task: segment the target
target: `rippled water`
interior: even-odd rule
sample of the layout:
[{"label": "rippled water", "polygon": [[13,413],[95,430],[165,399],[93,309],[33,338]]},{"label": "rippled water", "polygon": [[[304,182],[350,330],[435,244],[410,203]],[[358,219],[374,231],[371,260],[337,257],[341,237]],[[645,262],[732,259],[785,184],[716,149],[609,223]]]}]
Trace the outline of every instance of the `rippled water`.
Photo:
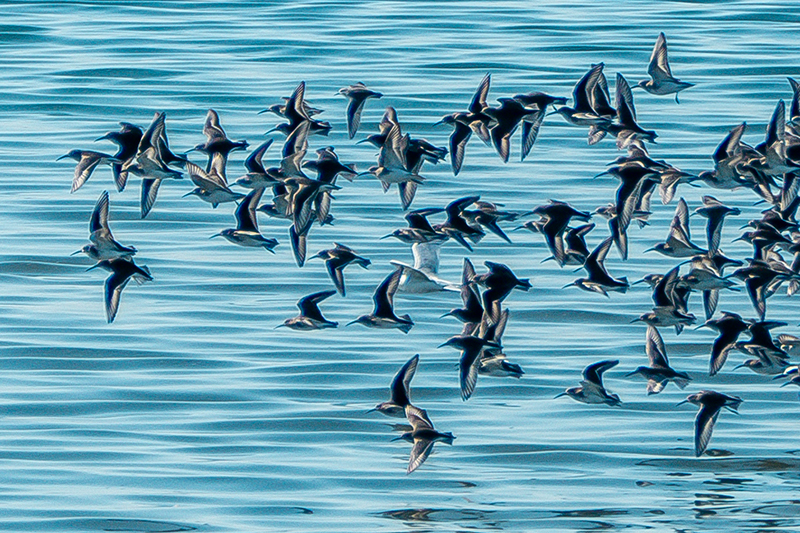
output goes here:
[{"label": "rippled water", "polygon": [[[138,179],[122,194],[111,193],[111,226],[118,240],[138,247],[137,261],[151,268],[156,282],[127,288],[115,324],[105,324],[102,300],[103,275],[74,252],[86,242],[88,217],[101,190],[113,188],[108,168],[101,168],[79,192],[69,195],[73,165],[55,158],[74,148],[114,151],[113,145],[92,142],[124,120],[146,126],[155,111],[166,110],[171,146],[179,152],[201,142],[206,109],[216,108],[230,137],[257,145],[277,120],[257,113],[306,80],[308,97],[335,126],[328,139],[312,138],[311,149],[333,144],[343,161],[373,165],[375,150],[347,139],[340,88],[360,80],[386,95],[367,104],[358,139],[375,130],[385,105],[396,106],[404,130],[445,146],[450,130],[431,127],[443,114],[464,108],[484,73],[494,76],[490,99],[538,89],[566,96],[591,63],[604,61],[610,77],[619,70],[633,83],[643,78],[656,35],[666,32],[674,74],[698,85],[682,94],[681,102],[636,92],[639,122],[660,132],[651,154],[692,172],[711,168],[710,154],[732,125],[748,121],[747,142],[758,143],[777,100],[792,98],[786,75],[800,76],[799,6],[783,2],[585,2],[238,2],[41,2],[6,4],[0,24],[0,190],[4,207],[0,213],[0,369],[0,530],[131,531],[584,531],[602,529],[709,531],[786,531],[800,526],[798,392],[742,369],[706,377],[712,331],[664,332],[671,363],[695,378],[685,393],[671,386],[659,396],[646,397],[643,383],[621,377],[644,360],[644,327],[628,323],[653,305],[645,287],[609,298],[561,287],[579,275],[542,261],[548,254],[539,234],[513,233],[513,247],[490,235],[469,256],[477,266],[487,259],[506,263],[535,286],[506,300],[512,316],[504,339],[505,351],[528,372],[519,381],[481,376],[475,396],[466,404],[459,399],[455,351],[435,347],[461,329],[456,321],[437,317],[459,303],[457,294],[397,297],[398,313],[410,313],[417,324],[409,334],[352,327],[309,333],[275,330],[302,295],[331,287],[322,263],[294,266],[285,222],[263,218],[262,232],[281,241],[275,256],[207,238],[235,222],[227,205],[214,210],[195,198],[182,199],[187,183],[166,183],[149,218],[139,220]],[[455,179],[446,164],[427,168],[414,207],[439,206],[469,192],[522,212],[556,197],[588,211],[611,200],[617,181],[591,178],[618,154],[610,140],[589,148],[583,131],[550,116],[528,161],[519,163],[517,138],[507,166],[478,141],[471,140],[463,172]],[[372,290],[391,270],[389,259],[410,260],[406,245],[378,238],[404,224],[396,193],[383,194],[375,180],[362,178],[335,193],[335,224],[311,232],[310,253],[344,241],[374,262],[370,270],[347,270],[348,296],[323,303],[323,313],[342,324],[370,310]],[[387,397],[391,375],[414,353],[422,354],[412,396],[441,428],[458,436],[452,447],[439,445],[424,466],[406,477],[409,446],[394,439],[393,420],[365,411]],[[723,413],[711,443],[712,456],[692,457],[693,407],[674,407],[686,394],[708,387],[745,398],[739,417]],[[631,279],[672,268],[674,261],[641,252],[664,238],[675,205],[654,204],[650,227],[631,230],[631,259],[623,264],[613,251],[607,264],[613,274]],[[584,365],[606,358],[621,359],[606,383],[624,402],[620,408],[589,406],[553,396],[577,382]],[[735,242],[736,226],[759,213],[749,192],[713,192],[744,210],[742,218],[728,223],[722,241],[729,256],[749,256],[749,247]],[[797,333],[796,303],[782,294],[769,300],[769,318],[791,322],[784,332]],[[442,251],[441,276],[457,281],[465,249],[449,242]],[[726,293],[720,308],[753,316],[746,294]],[[709,189],[681,188],[692,209]],[[244,155],[238,151],[229,161],[229,177],[238,176]],[[588,239],[593,247],[607,234],[602,222]],[[700,243],[703,224],[692,219]]]}]

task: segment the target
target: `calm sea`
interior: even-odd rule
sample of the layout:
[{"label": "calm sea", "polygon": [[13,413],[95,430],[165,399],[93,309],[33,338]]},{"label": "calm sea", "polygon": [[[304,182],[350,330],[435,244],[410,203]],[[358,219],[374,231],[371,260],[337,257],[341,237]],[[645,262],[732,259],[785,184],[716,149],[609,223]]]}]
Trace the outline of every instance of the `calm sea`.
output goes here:
[{"label": "calm sea", "polygon": [[[262,232],[281,241],[274,255],[208,237],[235,224],[230,204],[215,209],[191,196],[189,181],[166,183],[149,218],[139,219],[138,178],[118,195],[107,167],[100,167],[79,192],[69,194],[74,164],[55,159],[74,148],[115,151],[99,137],[126,121],[146,127],[155,111],[166,111],[170,146],[180,153],[201,142],[204,116],[213,107],[230,137],[258,145],[279,119],[258,113],[306,81],[306,96],[335,127],[328,138],[311,137],[311,150],[332,144],[342,159],[364,169],[375,163],[375,148],[354,142],[375,131],[385,106],[395,106],[404,131],[446,147],[450,128],[432,125],[444,114],[464,109],[483,75],[492,73],[491,99],[537,90],[566,96],[591,64],[603,61],[610,81],[620,71],[633,84],[643,78],[657,33],[666,32],[674,75],[697,84],[674,99],[635,92],[639,122],[660,135],[650,154],[693,173],[712,168],[711,153],[730,128],[746,120],[746,142],[759,143],[778,99],[792,99],[786,76],[800,77],[800,5],[784,2],[617,2],[338,1],[240,2],[5,2],[0,23],[0,438],[0,531],[402,532],[443,531],[793,531],[800,526],[800,404],[796,390],[735,366],[745,359],[736,353],[719,376],[707,377],[712,331],[663,332],[672,365],[695,379],[683,393],[671,385],[661,395],[646,397],[644,382],[622,376],[645,362],[645,327],[629,322],[653,305],[645,285],[610,298],[561,287],[582,275],[549,262],[541,235],[512,232],[513,246],[490,234],[468,255],[482,273],[484,260],[503,262],[534,284],[531,292],[515,292],[505,301],[512,315],[504,339],[506,353],[527,372],[520,380],[483,377],[468,403],[459,398],[455,350],[435,348],[461,329],[457,321],[439,316],[461,303],[457,293],[396,297],[396,308],[417,323],[409,334],[351,326],[316,333],[277,329],[303,295],[332,287],[321,261],[296,268],[285,221],[260,218]],[[507,165],[477,139],[470,141],[462,174],[454,179],[448,163],[426,167],[414,207],[442,206],[469,193],[523,212],[554,198],[588,211],[612,201],[617,180],[592,177],[620,154],[610,140],[588,147],[584,131],[548,116],[530,158],[520,163],[517,136]],[[363,177],[335,192],[334,225],[311,230],[309,254],[341,241],[372,260],[370,270],[347,269],[348,297],[335,296],[321,305],[324,315],[343,324],[372,309],[372,290],[392,270],[389,260],[411,261],[407,245],[378,238],[405,224],[396,191],[384,194],[375,179]],[[126,288],[116,322],[107,325],[103,308],[103,273],[75,251],[86,243],[89,214],[102,190],[111,190],[111,227],[120,242],[138,247],[137,263],[149,266],[156,281]],[[410,477],[405,474],[410,446],[397,438],[397,421],[366,410],[388,398],[388,384],[399,366],[415,353],[421,354],[412,396],[440,429],[457,435],[453,446],[438,444],[428,461]],[[634,279],[671,268],[677,261],[642,251],[664,239],[675,207],[654,201],[650,227],[630,229],[631,258],[623,263],[613,250],[606,265],[613,275]],[[741,416],[722,413],[707,455],[696,460],[692,450],[694,406],[674,404],[703,388],[742,396]],[[606,385],[623,399],[621,407],[591,406],[553,396],[578,383],[583,367],[603,358],[622,361],[606,377]],[[732,242],[740,225],[760,214],[752,192],[680,187],[692,210],[709,193],[743,210],[723,231],[723,249],[734,258],[750,255],[749,244]],[[345,100],[336,91],[360,80],[386,96],[368,102],[357,139],[346,138]],[[768,302],[768,318],[789,323],[777,332],[798,333],[796,300],[779,293]],[[442,248],[440,276],[457,282],[466,250],[451,241]],[[754,316],[745,292],[722,294],[720,309]],[[235,152],[228,163],[229,178],[244,174],[244,152]],[[593,247],[609,234],[600,218],[588,242]],[[691,218],[695,239],[704,246],[704,218]],[[274,167],[279,151],[275,146],[264,159]],[[692,312],[703,315],[699,296],[692,297]]]}]

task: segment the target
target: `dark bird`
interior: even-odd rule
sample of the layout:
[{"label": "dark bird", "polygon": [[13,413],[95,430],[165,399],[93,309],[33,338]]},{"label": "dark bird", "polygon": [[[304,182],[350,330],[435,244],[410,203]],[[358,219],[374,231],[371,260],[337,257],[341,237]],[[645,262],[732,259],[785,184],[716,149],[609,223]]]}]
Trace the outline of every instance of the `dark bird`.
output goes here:
[{"label": "dark bird", "polygon": [[707,320],[705,323],[698,327],[708,327],[716,330],[719,334],[712,346],[709,368],[709,375],[712,376],[718,373],[726,361],[730,351],[736,347],[737,341],[741,333],[748,330],[750,324],[737,314],[723,311],[721,318]]},{"label": "dark bird", "polygon": [[109,209],[109,197],[107,191],[103,191],[94,208],[90,219],[89,228],[89,238],[91,242],[72,254],[84,253],[89,257],[97,261],[110,260],[120,258],[130,257],[136,254],[137,250],[133,247],[127,247],[122,245],[115,240],[108,225]]},{"label": "dark bird", "polygon": [[362,315],[346,325],[358,323],[368,327],[386,329],[396,328],[407,334],[414,324],[409,315],[404,315],[400,317],[396,316],[393,306],[393,300],[394,296],[397,291],[402,273],[402,268],[398,268],[386,277],[381,284],[377,287],[373,296],[374,306],[373,313]]},{"label": "dark bird", "polygon": [[108,323],[112,323],[116,316],[118,310],[122,292],[130,280],[132,279],[139,284],[153,280],[149,270],[146,266],[140,267],[134,264],[133,259],[123,258],[115,258],[117,259],[103,260],[88,269],[102,268],[112,273],[105,281],[105,310]]},{"label": "dark bird", "polygon": [[666,242],[657,244],[657,245],[644,251],[656,251],[669,257],[684,258],[709,253],[691,242],[688,207],[684,199],[680,198],[676,210],[671,223],[669,232]]},{"label": "dark bird", "polygon": [[686,400],[682,401],[678,405],[688,402],[700,407],[700,409],[695,420],[695,435],[694,440],[696,457],[701,456],[706,449],[710,440],[714,426],[722,408],[726,409],[737,414],[739,405],[744,401],[741,398],[728,396],[718,392],[705,390],[688,396]]},{"label": "dark bird", "polygon": [[523,117],[522,122],[522,129],[521,162],[527,157],[535,143],[544,118],[547,113],[547,108],[552,105],[567,105],[567,98],[552,96],[542,92],[531,92],[526,94],[519,94],[512,97],[519,103],[528,108],[537,110],[537,113]]},{"label": "dark bird", "polygon": [[122,192],[126,185],[128,177],[128,172],[121,170],[124,164],[132,160],[136,155],[143,132],[141,128],[135,125],[125,122],[120,122],[121,129],[117,132],[109,132],[96,140],[109,140],[117,144],[119,148],[114,158],[122,162],[112,164],[112,169],[116,186],[118,192]]},{"label": "dark bird", "polygon": [[390,400],[379,404],[368,412],[378,411],[388,416],[399,418],[405,418],[405,408],[410,405],[410,383],[413,378],[417,368],[419,360],[419,354],[416,354],[403,365],[395,375],[390,385]]},{"label": "dark bird", "polygon": [[482,111],[493,120],[493,124],[490,128],[490,135],[494,146],[499,156],[504,163],[508,162],[510,155],[510,138],[517,129],[521,121],[526,117],[537,114],[539,110],[533,110],[526,107],[518,101],[512,98],[499,98],[500,106],[496,107],[487,107]]},{"label": "dark bird", "polygon": [[346,97],[349,101],[347,111],[347,121],[349,138],[353,139],[360,125],[362,112],[367,99],[372,98],[378,99],[382,97],[382,93],[370,90],[362,83],[360,82],[348,87],[341,88],[337,93]]},{"label": "dark bird", "polygon": [[575,400],[583,403],[592,404],[605,404],[613,406],[619,405],[621,402],[618,395],[608,392],[605,388],[602,381],[603,373],[619,364],[619,360],[607,360],[591,364],[584,369],[583,374],[583,379],[578,387],[569,388],[555,397],[569,396]]},{"label": "dark bird", "polygon": [[452,337],[438,347],[450,346],[461,351],[461,356],[459,364],[460,382],[460,387],[462,400],[466,401],[471,397],[474,392],[477,381],[480,365],[480,356],[484,347],[489,346],[496,348],[500,348],[499,344],[476,336],[468,335],[461,335]]},{"label": "dark bird", "polygon": [[508,266],[502,264],[489,261],[485,261],[484,264],[490,271],[480,275],[473,276],[473,281],[486,288],[482,295],[484,311],[489,318],[495,323],[499,321],[501,312],[501,304],[513,289],[518,289],[527,292],[532,286],[529,279],[519,279]]},{"label": "dark bird", "polygon": [[407,419],[413,430],[406,433],[394,440],[405,440],[413,444],[407,469],[407,474],[411,473],[424,463],[431,453],[436,442],[443,442],[451,445],[455,438],[451,432],[443,433],[435,430],[433,425],[428,416],[426,411],[409,404],[405,411]]},{"label": "dark bird", "polygon": [[206,172],[210,172],[212,168],[212,161],[217,157],[221,158],[223,169],[230,152],[238,150],[245,150],[248,146],[247,140],[231,141],[227,136],[221,125],[219,116],[215,110],[209,108],[204,125],[203,132],[207,139],[205,143],[198,144],[189,151],[199,151],[208,155],[208,162],[206,168]]},{"label": "dark bird", "polygon": [[703,206],[696,209],[694,212],[709,219],[706,230],[708,246],[708,254],[713,255],[718,251],[721,239],[722,228],[725,217],[729,215],[737,216],[741,214],[741,210],[736,207],[727,207],[712,196],[707,195],[702,197]]},{"label": "dark bird", "polygon": [[488,126],[492,119],[484,114],[483,110],[488,107],[487,99],[491,78],[490,74],[486,74],[479,85],[466,112],[458,112],[447,115],[434,125],[443,124],[453,125],[454,130],[450,137],[449,142],[451,164],[454,175],[458,175],[463,165],[468,140],[474,132],[485,142],[491,141]]},{"label": "dark bird", "polygon": [[586,271],[588,275],[586,278],[579,278],[572,283],[565,286],[564,288],[574,286],[586,291],[599,293],[608,297],[608,291],[622,292],[626,292],[630,286],[626,277],[618,278],[613,278],[606,269],[604,262],[610,249],[612,242],[612,237],[608,237],[593,250],[586,259],[582,266]]},{"label": "dark bird", "polygon": [[336,290],[327,290],[314,293],[300,299],[297,303],[300,313],[298,316],[287,319],[279,327],[287,327],[296,330],[314,330],[338,327],[338,322],[326,320],[318,308],[318,304],[336,293]]},{"label": "dark bird", "polygon": [[219,236],[223,237],[230,242],[245,247],[260,247],[264,248],[268,251],[274,253],[273,249],[279,244],[277,240],[263,237],[259,230],[256,215],[256,207],[264,191],[263,187],[251,191],[241,202],[236,210],[235,215],[237,222],[237,227],[226,229],[219,233],[212,236],[211,238]]},{"label": "dark bird", "polygon": [[342,244],[335,243],[335,247],[318,252],[313,258],[320,258],[324,260],[330,277],[339,293],[344,297],[346,292],[345,287],[343,271],[346,266],[355,263],[365,269],[371,264],[370,260],[360,256],[352,249]]},{"label": "dark bird", "polygon": [[670,367],[666,353],[666,349],[662,337],[656,328],[652,326],[648,326],[645,350],[649,360],[649,366],[640,366],[635,370],[626,375],[627,377],[639,374],[648,381],[647,390],[647,395],[657,394],[663,390],[671,380],[681,389],[685,388],[691,380],[690,376],[684,372],[676,371]]},{"label": "dark bird", "polygon": [[694,84],[680,81],[672,75],[668,60],[666,39],[665,34],[661,32],[654,46],[648,67],[648,73],[651,79],[640,81],[637,86],[643,88],[648,92],[655,95],[666,95],[674,93],[676,102],[679,103],[678,94],[681,91],[693,86]]},{"label": "dark bird", "polygon": [[79,189],[90,177],[99,164],[107,164],[111,166],[122,163],[122,161],[111,155],[94,151],[74,149],[68,153],[57,158],[57,161],[67,158],[71,158],[77,162],[70,192],[73,193]]}]

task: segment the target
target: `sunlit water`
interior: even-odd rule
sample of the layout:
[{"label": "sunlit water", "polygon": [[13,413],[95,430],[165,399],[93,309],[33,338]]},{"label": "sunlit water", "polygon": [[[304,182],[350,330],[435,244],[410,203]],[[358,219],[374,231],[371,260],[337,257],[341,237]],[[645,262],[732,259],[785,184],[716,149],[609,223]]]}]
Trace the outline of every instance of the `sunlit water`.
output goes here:
[{"label": "sunlit water", "polygon": [[[0,294],[0,530],[91,531],[581,531],[603,529],[707,531],[787,531],[800,526],[797,391],[745,370],[731,371],[744,357],[735,353],[720,376],[707,378],[712,331],[663,332],[672,365],[695,378],[689,388],[646,397],[644,383],[622,376],[644,363],[644,326],[628,323],[653,305],[644,286],[608,298],[562,287],[580,275],[547,261],[542,236],[516,231],[511,246],[489,234],[469,256],[482,272],[485,259],[506,263],[535,287],[506,299],[512,316],[504,338],[505,352],[527,372],[521,380],[480,377],[476,395],[466,403],[459,398],[455,350],[435,348],[461,329],[457,321],[439,316],[460,303],[457,293],[396,298],[397,312],[411,314],[416,324],[409,334],[353,327],[307,333],[272,328],[296,313],[295,302],[305,294],[332,286],[321,261],[295,267],[284,220],[260,219],[263,234],[281,240],[275,255],[207,238],[234,223],[231,208],[184,197],[189,181],[166,183],[149,218],[139,220],[138,178],[121,194],[111,192],[111,226],[118,241],[138,247],[137,263],[149,265],[156,282],[126,288],[115,324],[104,322],[102,274],[85,257],[68,255],[86,243],[88,217],[101,190],[114,190],[108,168],[100,168],[80,191],[69,195],[73,164],[54,160],[74,147],[114,152],[114,145],[92,141],[126,120],[146,127],[155,111],[166,111],[171,147],[180,153],[203,141],[202,127],[207,108],[217,109],[229,136],[258,145],[278,119],[258,113],[306,80],[306,96],[335,127],[328,138],[311,137],[311,149],[333,144],[342,159],[364,169],[374,163],[375,149],[347,140],[341,87],[361,80],[386,96],[368,102],[358,139],[374,131],[385,106],[396,106],[404,131],[446,147],[450,129],[431,126],[444,114],[465,108],[483,74],[492,72],[491,99],[536,90],[567,96],[590,64],[603,61],[610,79],[621,71],[633,85],[642,78],[658,31],[666,32],[675,76],[698,84],[675,100],[636,92],[639,122],[660,134],[651,153],[693,173],[710,168],[713,149],[732,126],[747,120],[746,142],[758,143],[777,100],[792,98],[786,76],[800,76],[797,5],[750,2],[634,2],[567,4],[560,2],[243,2],[35,3],[6,4],[0,24],[0,194]],[[591,178],[619,154],[611,141],[587,147],[584,130],[550,116],[529,159],[520,164],[516,136],[508,165],[475,138],[470,142],[463,172],[455,179],[447,164],[427,168],[414,207],[440,206],[469,193],[523,212],[556,197],[588,211],[612,201],[617,181]],[[335,224],[311,231],[309,253],[343,242],[373,261],[370,270],[347,269],[348,294],[322,303],[323,314],[343,324],[371,309],[373,288],[391,271],[390,259],[411,260],[405,244],[378,238],[405,224],[395,191],[384,195],[375,179],[361,178],[335,192]],[[438,445],[426,464],[407,477],[408,448],[389,418],[365,411],[387,398],[392,374],[414,353],[422,354],[412,396],[441,430],[456,434],[454,446]],[[607,265],[612,274],[633,279],[672,268],[677,261],[641,252],[664,238],[675,206],[654,204],[649,228],[631,227],[631,259],[623,264],[612,250]],[[743,397],[741,415],[722,414],[711,443],[712,456],[692,457],[693,406],[674,407],[686,394],[708,388]],[[606,376],[606,385],[623,399],[622,407],[589,406],[553,396],[578,382],[586,364],[612,358],[622,362]],[[722,246],[734,258],[750,255],[749,245],[732,242],[740,225],[759,214],[751,192],[680,188],[692,210],[708,192],[744,211],[726,225]],[[781,331],[797,333],[796,303],[782,293],[769,300],[767,317],[791,323]],[[458,281],[465,249],[449,242],[442,250],[441,277]],[[725,293],[719,308],[754,316],[745,293]],[[229,161],[229,178],[243,174],[243,152]],[[602,220],[588,239],[592,247],[608,235]],[[697,241],[704,244],[702,219],[691,219]],[[701,316],[700,296],[694,296],[691,311]],[[274,147],[265,159],[274,166],[279,151]]]}]

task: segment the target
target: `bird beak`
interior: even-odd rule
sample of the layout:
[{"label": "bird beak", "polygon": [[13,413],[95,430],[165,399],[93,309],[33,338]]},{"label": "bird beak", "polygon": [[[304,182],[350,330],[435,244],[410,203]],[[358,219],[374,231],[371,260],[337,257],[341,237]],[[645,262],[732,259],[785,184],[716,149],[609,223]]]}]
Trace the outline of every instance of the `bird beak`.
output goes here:
[{"label": "bird beak", "polygon": [[356,320],[354,320],[345,324],[345,328],[346,327],[350,325],[354,324],[358,322],[357,318]]},{"label": "bird beak", "polygon": [[261,115],[271,111],[269,109],[265,109],[258,112],[257,115]]},{"label": "bird beak", "polygon": [[645,283],[646,280],[643,277],[642,279],[635,281],[632,284],[631,282],[631,286],[643,283]]},{"label": "bird beak", "polygon": [[390,234],[380,237],[380,241],[381,240],[393,237],[393,234]]},{"label": "bird beak", "polygon": [[59,161],[63,159],[68,158],[70,157],[68,153],[57,158],[56,161]]},{"label": "bird beak", "polygon": [[680,406],[681,405],[689,402],[688,399],[682,401],[677,404],[676,405],[676,406]]},{"label": "bird beak", "polygon": [[638,322],[642,322],[644,320],[640,317],[628,322],[631,324]]},{"label": "bird beak", "polygon": [[437,349],[448,345],[449,341],[446,341],[448,342],[443,343],[438,346],[437,345]]},{"label": "bird beak", "polygon": [[94,140],[94,142],[98,142],[102,140],[105,140],[109,138],[110,133],[108,133]]},{"label": "bird beak", "polygon": [[552,398],[555,399],[568,395],[566,392],[563,392]]},{"label": "bird beak", "polygon": [[72,253],[71,255],[70,253],[70,256],[74,256],[83,252],[82,248],[81,250],[77,250],[77,251]]},{"label": "bird beak", "polygon": [[649,248],[643,251],[643,253],[650,252],[650,251],[654,251],[657,249],[654,247],[650,247],[652,248]]},{"label": "bird beak", "polygon": [[746,366],[746,363],[742,363],[742,364],[736,366],[732,369],[735,370]]},{"label": "bird beak", "polygon": [[93,270],[97,268],[98,268],[100,263],[98,261],[98,263],[86,269],[86,272]]},{"label": "bird beak", "polygon": [[182,198],[185,198],[194,194],[194,191],[190,191],[190,192],[183,195]]},{"label": "bird beak", "polygon": [[356,142],[356,144],[361,144],[365,143],[370,142],[368,138],[367,139],[363,139],[359,141]]},{"label": "bird beak", "polygon": [[218,234],[213,235],[208,239],[213,239],[213,238],[222,236],[222,233],[218,233]]},{"label": "bird beak", "polygon": [[623,377],[631,377],[637,374],[637,371],[633,371],[624,375]]},{"label": "bird beak", "polygon": [[272,129],[267,131],[264,135],[267,135],[276,131],[278,131],[278,127],[276,125],[276,127]]}]

